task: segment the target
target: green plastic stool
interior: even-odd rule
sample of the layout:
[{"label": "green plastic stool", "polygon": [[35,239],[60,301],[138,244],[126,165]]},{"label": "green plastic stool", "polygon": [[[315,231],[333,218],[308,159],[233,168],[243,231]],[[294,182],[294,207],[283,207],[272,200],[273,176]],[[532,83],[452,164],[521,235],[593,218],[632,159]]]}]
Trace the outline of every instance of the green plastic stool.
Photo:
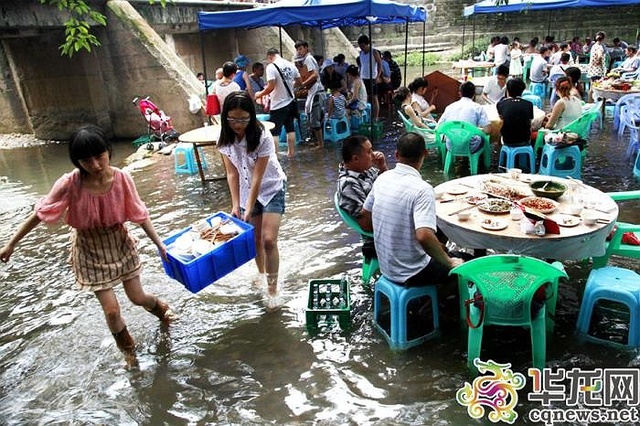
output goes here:
[{"label": "green plastic stool", "polygon": [[[546,352],[546,334],[553,329],[547,325],[547,311],[554,314],[557,297],[559,278],[569,278],[560,265],[553,265],[534,258],[516,255],[495,255],[478,258],[465,263],[451,270],[450,274],[458,274],[461,319],[469,324],[468,337],[468,351],[467,364],[470,370],[477,373],[473,360],[480,357],[484,325],[517,326],[529,327],[531,334],[533,366],[540,369],[544,368]],[[546,303],[534,306],[534,295],[539,288],[546,285]]]}]

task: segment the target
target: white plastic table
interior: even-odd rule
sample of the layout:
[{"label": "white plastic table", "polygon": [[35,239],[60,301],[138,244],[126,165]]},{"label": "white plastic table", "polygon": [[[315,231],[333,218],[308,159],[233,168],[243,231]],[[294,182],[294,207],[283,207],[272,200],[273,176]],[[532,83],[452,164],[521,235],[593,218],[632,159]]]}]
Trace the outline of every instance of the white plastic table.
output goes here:
[{"label": "white plastic table", "polygon": [[[599,217],[609,223],[597,223],[593,225],[587,225],[582,222],[572,227],[560,226],[560,234],[547,234],[541,237],[533,234],[526,234],[521,228],[521,221],[528,220],[524,218],[519,221],[512,220],[509,214],[491,214],[482,212],[476,207],[470,209],[471,217],[465,221],[459,220],[457,216],[449,214],[471,205],[466,201],[467,196],[481,194],[481,182],[490,178],[495,182],[504,181],[504,184],[521,190],[525,194],[533,195],[527,182],[538,180],[554,180],[569,185],[573,183],[569,180],[555,177],[525,174],[518,180],[509,179],[506,174],[469,176],[445,182],[435,188],[437,192],[445,191],[441,199],[436,201],[437,225],[451,241],[462,247],[473,249],[492,249],[498,252],[520,254],[541,258],[551,258],[559,260],[575,260],[604,255],[605,240],[611,231],[618,216],[618,206],[610,197],[595,188],[584,185],[579,190]],[[560,203],[557,209],[546,216],[561,224],[562,219],[572,203],[570,195],[566,193],[556,201]],[[500,230],[487,230],[481,226],[484,219],[500,220],[507,223],[507,228]],[[454,189],[467,190],[466,194],[452,195],[445,192]],[[441,202],[451,198],[456,198],[450,202]]]}]

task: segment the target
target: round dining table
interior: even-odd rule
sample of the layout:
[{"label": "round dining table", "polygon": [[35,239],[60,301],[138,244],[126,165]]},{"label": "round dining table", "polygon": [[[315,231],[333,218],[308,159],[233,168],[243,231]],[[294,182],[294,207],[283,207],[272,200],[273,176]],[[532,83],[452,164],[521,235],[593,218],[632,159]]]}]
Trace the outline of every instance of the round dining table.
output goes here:
[{"label": "round dining table", "polygon": [[[519,254],[540,258],[550,258],[558,260],[576,260],[603,255],[605,250],[605,240],[612,230],[618,215],[618,206],[609,196],[595,188],[574,180],[546,176],[523,174],[517,179],[512,179],[506,174],[486,174],[470,176],[444,182],[435,188],[436,193],[444,194],[436,202],[437,225],[451,241],[461,247],[477,250],[491,249],[497,252]],[[472,204],[477,199],[486,196],[491,199],[483,189],[489,188],[503,187],[519,197],[533,195],[528,183],[537,180],[552,180],[565,184],[569,190],[557,200],[557,207],[545,216],[559,224],[560,234],[547,233],[541,237],[532,232],[533,224],[527,217],[516,220],[512,219],[510,213],[497,214],[487,213],[482,205]],[[586,225],[583,217],[589,211],[597,216],[596,224]],[[470,212],[468,219],[462,221],[457,212],[463,210]],[[581,214],[575,214],[574,206],[579,203],[585,205]]]},{"label": "round dining table", "polygon": [[599,87],[595,85],[592,85],[591,88],[593,92],[592,99],[599,100],[597,99],[609,100],[613,102],[617,102],[620,98],[628,94],[640,94],[640,88],[635,89],[633,88],[629,90],[605,89]]},{"label": "round dining table", "polygon": [[[219,180],[225,178],[225,171],[223,161],[215,161],[212,167],[213,171],[213,177],[207,178],[204,173],[204,169],[200,155],[200,147],[209,147],[217,153],[216,144],[220,135],[221,127],[219,124],[211,124],[195,129],[189,131],[181,134],[178,139],[180,143],[193,143],[195,159],[202,185],[204,186],[207,181]],[[264,126],[266,130],[270,130],[274,128],[275,124],[269,121],[260,121]]]}]

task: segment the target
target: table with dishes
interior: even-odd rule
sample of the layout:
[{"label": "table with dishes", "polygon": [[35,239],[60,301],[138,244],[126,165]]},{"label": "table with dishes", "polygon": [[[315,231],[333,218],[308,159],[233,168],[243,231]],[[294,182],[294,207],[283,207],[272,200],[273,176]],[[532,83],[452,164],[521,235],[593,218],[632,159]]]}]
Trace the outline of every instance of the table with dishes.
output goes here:
[{"label": "table with dishes", "polygon": [[[435,187],[437,224],[449,239],[461,247],[477,250],[491,249],[497,252],[520,254],[541,258],[551,258],[559,260],[575,260],[604,255],[606,238],[612,230],[618,215],[618,206],[609,196],[594,188],[579,181],[547,176],[521,174],[515,169],[512,174],[490,174],[469,176],[445,182]],[[539,222],[558,229],[558,235],[541,229]],[[555,200],[545,197],[554,195],[563,194]],[[532,186],[537,187],[538,197],[532,191]]]},{"label": "table with dishes", "polygon": [[[213,171],[213,177],[209,178],[205,177],[204,170],[199,148],[210,147],[217,152],[216,144],[220,135],[221,127],[218,123],[201,127],[184,133],[179,136],[179,141],[183,143],[193,143],[194,154],[200,178],[203,186],[206,182],[225,178],[225,170],[222,161],[216,161],[212,167]],[[275,126],[272,122],[266,121],[261,121],[267,130],[271,130]]]},{"label": "table with dishes", "polygon": [[599,87],[594,84],[591,87],[593,93],[592,97],[597,100],[598,99],[609,100],[613,102],[616,102],[622,97],[629,94],[640,94],[640,87],[633,87],[627,90],[623,90],[612,88],[607,88]]}]

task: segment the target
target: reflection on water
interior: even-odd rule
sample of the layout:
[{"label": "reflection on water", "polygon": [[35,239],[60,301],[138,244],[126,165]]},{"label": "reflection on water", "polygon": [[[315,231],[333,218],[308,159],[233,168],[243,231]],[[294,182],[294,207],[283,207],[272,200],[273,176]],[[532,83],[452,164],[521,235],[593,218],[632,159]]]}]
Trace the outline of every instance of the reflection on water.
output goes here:
[{"label": "reflection on water", "polygon": [[[393,353],[372,327],[371,295],[359,285],[360,257],[358,237],[342,224],[332,205],[340,150],[330,147],[320,152],[301,149],[296,161],[281,160],[289,179],[288,202],[280,237],[285,306],[279,313],[265,314],[260,291],[251,284],[255,269],[251,262],[195,296],[165,276],[153,245],[138,227],[133,230],[140,240],[144,286],[170,302],[180,313],[181,319],[166,330],[146,311],[132,306],[118,288],[123,314],[138,345],[140,372],[126,372],[95,297],[71,290],[72,276],[67,264],[68,232],[64,226],[40,227],[21,243],[10,264],[0,265],[3,296],[0,300],[0,418],[11,424],[59,423],[102,424],[308,423],[335,424],[470,424],[466,411],[455,402],[455,393],[466,381],[466,338],[455,320],[443,316],[442,337],[405,352]],[[230,200],[225,181],[213,182],[203,190],[197,176],[174,175],[172,157],[156,156],[156,164],[132,174],[160,235],[165,236],[217,211],[229,209]],[[0,241],[5,241],[29,213],[36,199],[48,191],[55,179],[70,168],[64,144],[0,152],[0,165],[9,182],[0,186]],[[567,264],[571,280],[561,286],[555,335],[546,352],[549,365],[567,367],[626,366],[635,359],[633,353],[577,343],[573,335],[582,289],[589,270],[587,263],[575,262]],[[352,283],[352,325],[348,333],[332,327],[313,337],[305,331],[306,284],[309,279],[339,277],[345,272]],[[584,180],[603,190],[626,190],[639,188],[631,179],[631,166],[622,158],[626,145],[613,139],[608,126],[599,139],[590,145]],[[525,373],[530,362],[529,333],[489,329],[485,334],[482,357],[513,363],[515,369]],[[386,137],[375,144],[393,164],[393,148],[400,126],[388,123]],[[435,157],[428,160],[422,174],[434,184],[444,181]],[[114,163],[119,165],[134,150],[127,142],[116,145]],[[627,203],[621,208],[623,220],[639,222],[637,204]],[[638,264],[616,261],[636,270]],[[519,413],[526,413],[527,402]]]}]

